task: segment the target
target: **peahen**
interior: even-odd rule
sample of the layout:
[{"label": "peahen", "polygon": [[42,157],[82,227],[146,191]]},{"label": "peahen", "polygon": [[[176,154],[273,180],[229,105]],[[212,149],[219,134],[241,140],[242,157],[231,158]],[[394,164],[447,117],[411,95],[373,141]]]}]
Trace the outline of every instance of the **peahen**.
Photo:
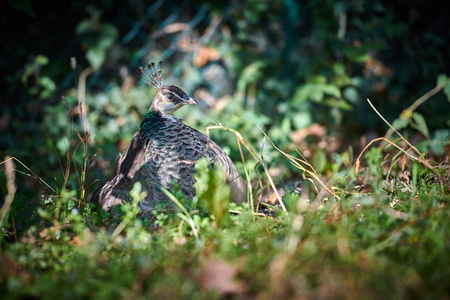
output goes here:
[{"label": "peahen", "polygon": [[208,158],[212,165],[218,165],[223,168],[227,182],[230,186],[232,201],[240,203],[246,200],[247,193],[245,183],[234,164],[225,152],[216,143],[200,132],[186,125],[179,119],[173,116],[174,112],[183,106],[189,104],[198,105],[197,101],[190,97],[181,89],[173,85],[169,86],[163,85],[161,70],[156,70],[155,63],[144,67],[153,72],[149,77],[141,66],[139,70],[147,84],[156,88],[157,92],[150,109],[146,114],[140,126],[140,131],[135,133],[129,145],[118,159],[114,178],[107,182],[96,191],[92,197],[94,201],[99,203],[103,209],[107,210],[111,207],[120,204],[129,199],[129,193],[135,182],[141,182],[143,190],[147,191],[147,197],[139,203],[143,216],[148,215],[152,210],[165,204],[170,206],[171,201],[161,189],[160,186],[172,192],[174,179],[186,197],[193,199],[196,191],[194,185],[195,164],[199,158],[204,157]]}]

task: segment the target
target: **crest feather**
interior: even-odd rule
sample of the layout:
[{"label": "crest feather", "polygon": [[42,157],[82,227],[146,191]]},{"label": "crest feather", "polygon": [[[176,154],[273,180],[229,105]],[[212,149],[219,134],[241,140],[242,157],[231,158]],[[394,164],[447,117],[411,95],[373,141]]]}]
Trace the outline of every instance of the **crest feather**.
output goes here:
[{"label": "crest feather", "polygon": [[[159,69],[156,69],[156,65],[153,61],[151,64],[146,64],[145,69],[142,67],[139,68],[139,72],[142,76],[143,81],[149,85],[152,86],[158,90],[159,90],[163,87],[163,83],[162,79],[161,70],[162,61],[160,61],[159,64]],[[151,75],[147,74],[146,70],[150,70],[150,74]]]}]

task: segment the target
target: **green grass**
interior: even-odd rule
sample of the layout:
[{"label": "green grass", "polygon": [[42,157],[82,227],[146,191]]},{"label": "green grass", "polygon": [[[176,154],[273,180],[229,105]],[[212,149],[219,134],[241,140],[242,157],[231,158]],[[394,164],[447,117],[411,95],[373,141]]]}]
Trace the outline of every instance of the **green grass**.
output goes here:
[{"label": "green grass", "polygon": [[[448,169],[428,167],[431,162],[407,161],[404,165],[400,149],[386,151],[373,147],[363,155],[357,171],[353,166],[334,168],[333,184],[318,205],[314,205],[315,187],[322,188],[309,165],[298,169],[298,176],[310,170],[303,185],[306,194],[287,193],[283,199],[287,212],[279,205],[270,207],[267,215],[252,212],[247,204],[241,207],[229,203],[226,210],[226,196],[210,202],[211,195],[224,192],[219,176],[212,172],[201,192],[205,196],[197,202],[190,202],[178,193],[170,194],[181,208],[178,212],[155,212],[154,226],[138,217],[139,211],[135,204],[143,197],[138,186],[131,193],[133,201],[117,209],[115,214],[93,210],[89,202],[82,201],[86,189],[53,188],[53,192],[43,196],[37,215],[27,222],[27,229],[20,233],[12,229],[16,224],[25,222],[16,206],[5,208],[4,228],[10,228],[2,237],[0,280],[2,299],[109,299],[113,298],[152,299],[193,298],[197,299],[242,298],[286,299],[290,298],[375,299],[443,298],[449,293],[450,271],[450,254],[449,232],[450,224]],[[6,167],[5,186],[14,186],[13,166],[9,160]],[[206,166],[199,166],[198,180],[205,177]],[[83,177],[86,170],[86,157],[77,176]],[[307,162],[291,156],[292,161]],[[15,201],[20,201],[20,195],[16,195]]]}]

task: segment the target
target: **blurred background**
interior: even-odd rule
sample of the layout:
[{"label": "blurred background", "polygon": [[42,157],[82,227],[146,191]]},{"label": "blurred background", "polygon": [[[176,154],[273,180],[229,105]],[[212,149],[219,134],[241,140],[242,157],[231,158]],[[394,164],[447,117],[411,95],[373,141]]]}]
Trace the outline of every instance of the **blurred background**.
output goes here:
[{"label": "blurred background", "polygon": [[[412,116],[400,118],[402,112],[435,86],[440,74],[450,75],[450,24],[447,12],[431,1],[403,1],[325,0],[305,1],[285,0],[259,1],[167,1],[45,1],[11,0],[0,3],[2,35],[0,66],[0,159],[13,155],[51,185],[61,185],[69,153],[73,171],[67,185],[75,189],[80,185],[79,168],[86,156],[75,129],[82,133],[78,95],[85,99],[87,116],[92,136],[88,149],[91,166],[86,179],[92,191],[113,174],[114,163],[119,152],[124,150],[151,104],[155,91],[136,77],[137,68],[153,61],[163,61],[164,84],[176,84],[201,103],[199,107],[186,107],[175,114],[187,124],[204,132],[207,125],[220,123],[236,130],[259,152],[262,147],[264,135],[252,121],[259,125],[281,150],[296,155],[297,149],[311,162],[319,173],[326,176],[352,164],[354,158],[371,139],[385,134],[388,128],[366,102],[368,97],[384,117],[405,133],[405,137],[436,160],[442,160],[449,153],[450,121],[449,91],[440,92],[417,108]],[[299,178],[302,174],[265,141],[264,156],[278,185]],[[214,130],[211,135],[231,156],[242,171],[236,137],[230,132]],[[40,186],[34,178],[18,175],[18,194],[24,199],[34,198]],[[5,180],[1,172],[2,187]]]}]

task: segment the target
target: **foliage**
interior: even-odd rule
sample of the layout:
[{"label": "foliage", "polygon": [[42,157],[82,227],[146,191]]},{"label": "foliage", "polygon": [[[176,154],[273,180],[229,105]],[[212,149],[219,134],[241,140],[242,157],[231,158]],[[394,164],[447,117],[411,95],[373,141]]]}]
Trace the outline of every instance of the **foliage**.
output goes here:
[{"label": "foliage", "polygon": [[[92,298],[99,299],[115,297],[174,298],[219,298],[228,294],[244,298],[262,296],[274,297],[343,298],[364,295],[375,298],[440,297],[447,292],[449,249],[448,171],[441,170],[441,177],[437,178],[433,171],[416,162],[407,165],[412,180],[399,179],[406,174],[396,162],[383,159],[374,147],[367,154],[367,168],[376,172],[364,172],[367,177],[364,189],[357,188],[353,171],[344,167],[340,172],[336,196],[331,196],[315,210],[296,193],[287,193],[284,199],[289,212],[274,208],[274,218],[260,214],[254,220],[250,209],[230,204],[219,223],[217,211],[213,208],[206,213],[191,206],[189,213],[196,225],[191,227],[185,217],[180,213],[161,212],[157,214],[159,229],[147,225],[138,216],[137,202],[143,197],[137,184],[131,193],[134,201],[121,207],[123,214],[118,223],[108,223],[108,213],[90,211],[90,205],[78,211],[73,201],[74,191],[61,191],[60,196],[42,199],[43,208],[39,210],[40,221],[20,237],[20,242],[3,244],[1,293],[12,299],[33,297],[44,298]],[[213,172],[202,182],[207,189],[198,192],[209,199],[223,188],[222,179]],[[386,173],[383,167],[390,164],[390,171]],[[199,170],[205,167],[200,160]]]},{"label": "foliage", "polygon": [[[38,298],[281,298],[442,298],[449,294],[449,225],[450,70],[448,16],[437,10],[430,14],[430,3],[331,0],[303,1],[157,1],[150,3],[130,1],[115,5],[108,1],[74,1],[57,5],[24,0],[1,3],[3,28],[15,28],[5,33],[0,62],[4,75],[0,80],[0,169],[0,209],[0,294],[7,299]],[[205,160],[197,163],[197,196],[187,200],[178,189],[168,194],[178,209],[154,211],[150,219],[141,219],[137,204],[143,196],[138,183],[130,194],[130,202],[109,212],[98,209],[88,200],[93,191],[114,172],[114,161],[135,134],[155,92],[133,76],[138,66],[163,59],[164,83],[177,85],[200,102],[199,107],[181,109],[176,115],[202,132],[213,123],[209,135],[227,151],[252,188],[251,201],[241,206],[229,202],[230,192],[219,170],[208,170]],[[369,99],[381,113],[377,116],[365,99]]]}]

